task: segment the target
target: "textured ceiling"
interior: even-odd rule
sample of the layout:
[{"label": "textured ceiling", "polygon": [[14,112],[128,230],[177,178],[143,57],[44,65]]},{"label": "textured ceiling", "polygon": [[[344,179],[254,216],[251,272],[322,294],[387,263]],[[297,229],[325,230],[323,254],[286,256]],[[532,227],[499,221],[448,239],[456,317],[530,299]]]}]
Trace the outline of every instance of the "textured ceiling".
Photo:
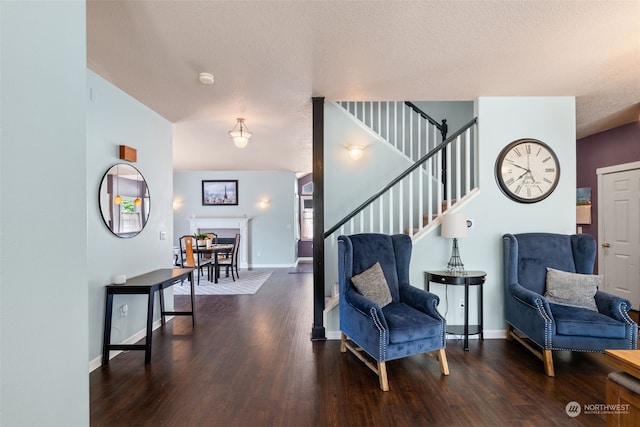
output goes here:
[{"label": "textured ceiling", "polygon": [[[328,100],[394,100],[435,101],[473,100],[480,96],[576,96],[577,136],[581,137],[637,120],[640,113],[640,1],[191,1],[118,1],[88,0],[87,9],[88,64],[91,69],[174,123],[174,170],[291,170],[304,173],[311,170],[311,96],[323,96]],[[243,117],[254,135],[247,149],[236,149],[226,135],[234,125],[236,117]],[[215,84],[207,86],[200,84],[197,77],[202,70],[214,74]]]}]

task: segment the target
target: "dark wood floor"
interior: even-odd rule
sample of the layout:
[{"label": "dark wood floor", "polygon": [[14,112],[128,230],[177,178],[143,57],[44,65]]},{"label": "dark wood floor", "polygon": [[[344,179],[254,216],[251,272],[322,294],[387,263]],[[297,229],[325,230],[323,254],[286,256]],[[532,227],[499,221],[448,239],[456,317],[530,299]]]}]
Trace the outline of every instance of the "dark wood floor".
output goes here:
[{"label": "dark wood floor", "polygon": [[[197,327],[192,330],[190,318],[176,318],[154,333],[152,363],[145,367],[143,352],[136,351],[122,354],[112,360],[108,367],[95,370],[90,376],[91,426],[428,426],[542,426],[577,425],[600,426],[605,424],[604,415],[581,414],[576,419],[566,416],[565,407],[571,400],[583,404],[603,404],[605,399],[605,378],[611,368],[606,365],[601,354],[559,352],[555,356],[557,378],[545,377],[542,363],[517,343],[503,340],[471,340],[469,352],[464,352],[460,341],[448,341],[447,348],[450,376],[441,376],[437,361],[429,356],[419,355],[387,363],[391,391],[384,393],[378,387],[377,377],[352,355],[339,353],[339,341],[310,342],[312,321],[312,275],[277,269],[256,295],[197,297]],[[185,306],[189,297],[177,296],[176,306]]]}]

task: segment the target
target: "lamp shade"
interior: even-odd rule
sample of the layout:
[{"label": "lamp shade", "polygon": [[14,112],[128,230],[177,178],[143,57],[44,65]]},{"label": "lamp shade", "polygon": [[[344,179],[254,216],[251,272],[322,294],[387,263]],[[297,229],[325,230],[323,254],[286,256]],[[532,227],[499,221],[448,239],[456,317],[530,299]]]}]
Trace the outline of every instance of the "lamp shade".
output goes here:
[{"label": "lamp shade", "polygon": [[441,232],[441,237],[450,238],[459,238],[467,236],[467,222],[466,218],[463,214],[459,213],[443,214]]}]

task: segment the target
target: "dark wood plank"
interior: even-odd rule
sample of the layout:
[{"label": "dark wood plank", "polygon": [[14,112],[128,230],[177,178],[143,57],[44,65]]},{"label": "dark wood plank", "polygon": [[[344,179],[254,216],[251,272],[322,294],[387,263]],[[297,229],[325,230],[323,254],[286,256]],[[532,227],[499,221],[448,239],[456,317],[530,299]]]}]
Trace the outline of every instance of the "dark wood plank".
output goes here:
[{"label": "dark wood plank", "polygon": [[[603,354],[555,352],[556,379],[545,376],[542,362],[517,343],[503,340],[470,340],[468,352],[463,351],[461,340],[448,340],[447,347],[450,376],[442,377],[435,357],[419,355],[387,363],[390,392],[379,390],[377,377],[351,354],[340,354],[338,341],[310,341],[310,327],[313,317],[313,279],[311,274],[288,274],[288,269],[276,270],[256,295],[197,296],[198,327],[193,329],[189,318],[176,318],[154,333],[153,361],[145,367],[142,352],[129,352],[112,359],[109,366],[95,370],[90,376],[91,426],[399,426],[510,426],[605,425],[605,415],[579,415],[576,419],[566,416],[565,407],[570,400],[583,404],[603,404],[605,400],[605,378],[612,368],[605,364]],[[189,296],[176,296],[176,309],[189,307]]]}]

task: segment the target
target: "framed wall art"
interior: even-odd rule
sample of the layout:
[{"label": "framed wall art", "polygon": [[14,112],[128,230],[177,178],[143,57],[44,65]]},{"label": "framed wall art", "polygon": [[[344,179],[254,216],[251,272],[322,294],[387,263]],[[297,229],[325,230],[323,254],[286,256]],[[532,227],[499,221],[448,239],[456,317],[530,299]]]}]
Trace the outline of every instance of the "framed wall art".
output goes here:
[{"label": "framed wall art", "polygon": [[238,205],[238,180],[202,180],[202,206],[208,206]]}]

